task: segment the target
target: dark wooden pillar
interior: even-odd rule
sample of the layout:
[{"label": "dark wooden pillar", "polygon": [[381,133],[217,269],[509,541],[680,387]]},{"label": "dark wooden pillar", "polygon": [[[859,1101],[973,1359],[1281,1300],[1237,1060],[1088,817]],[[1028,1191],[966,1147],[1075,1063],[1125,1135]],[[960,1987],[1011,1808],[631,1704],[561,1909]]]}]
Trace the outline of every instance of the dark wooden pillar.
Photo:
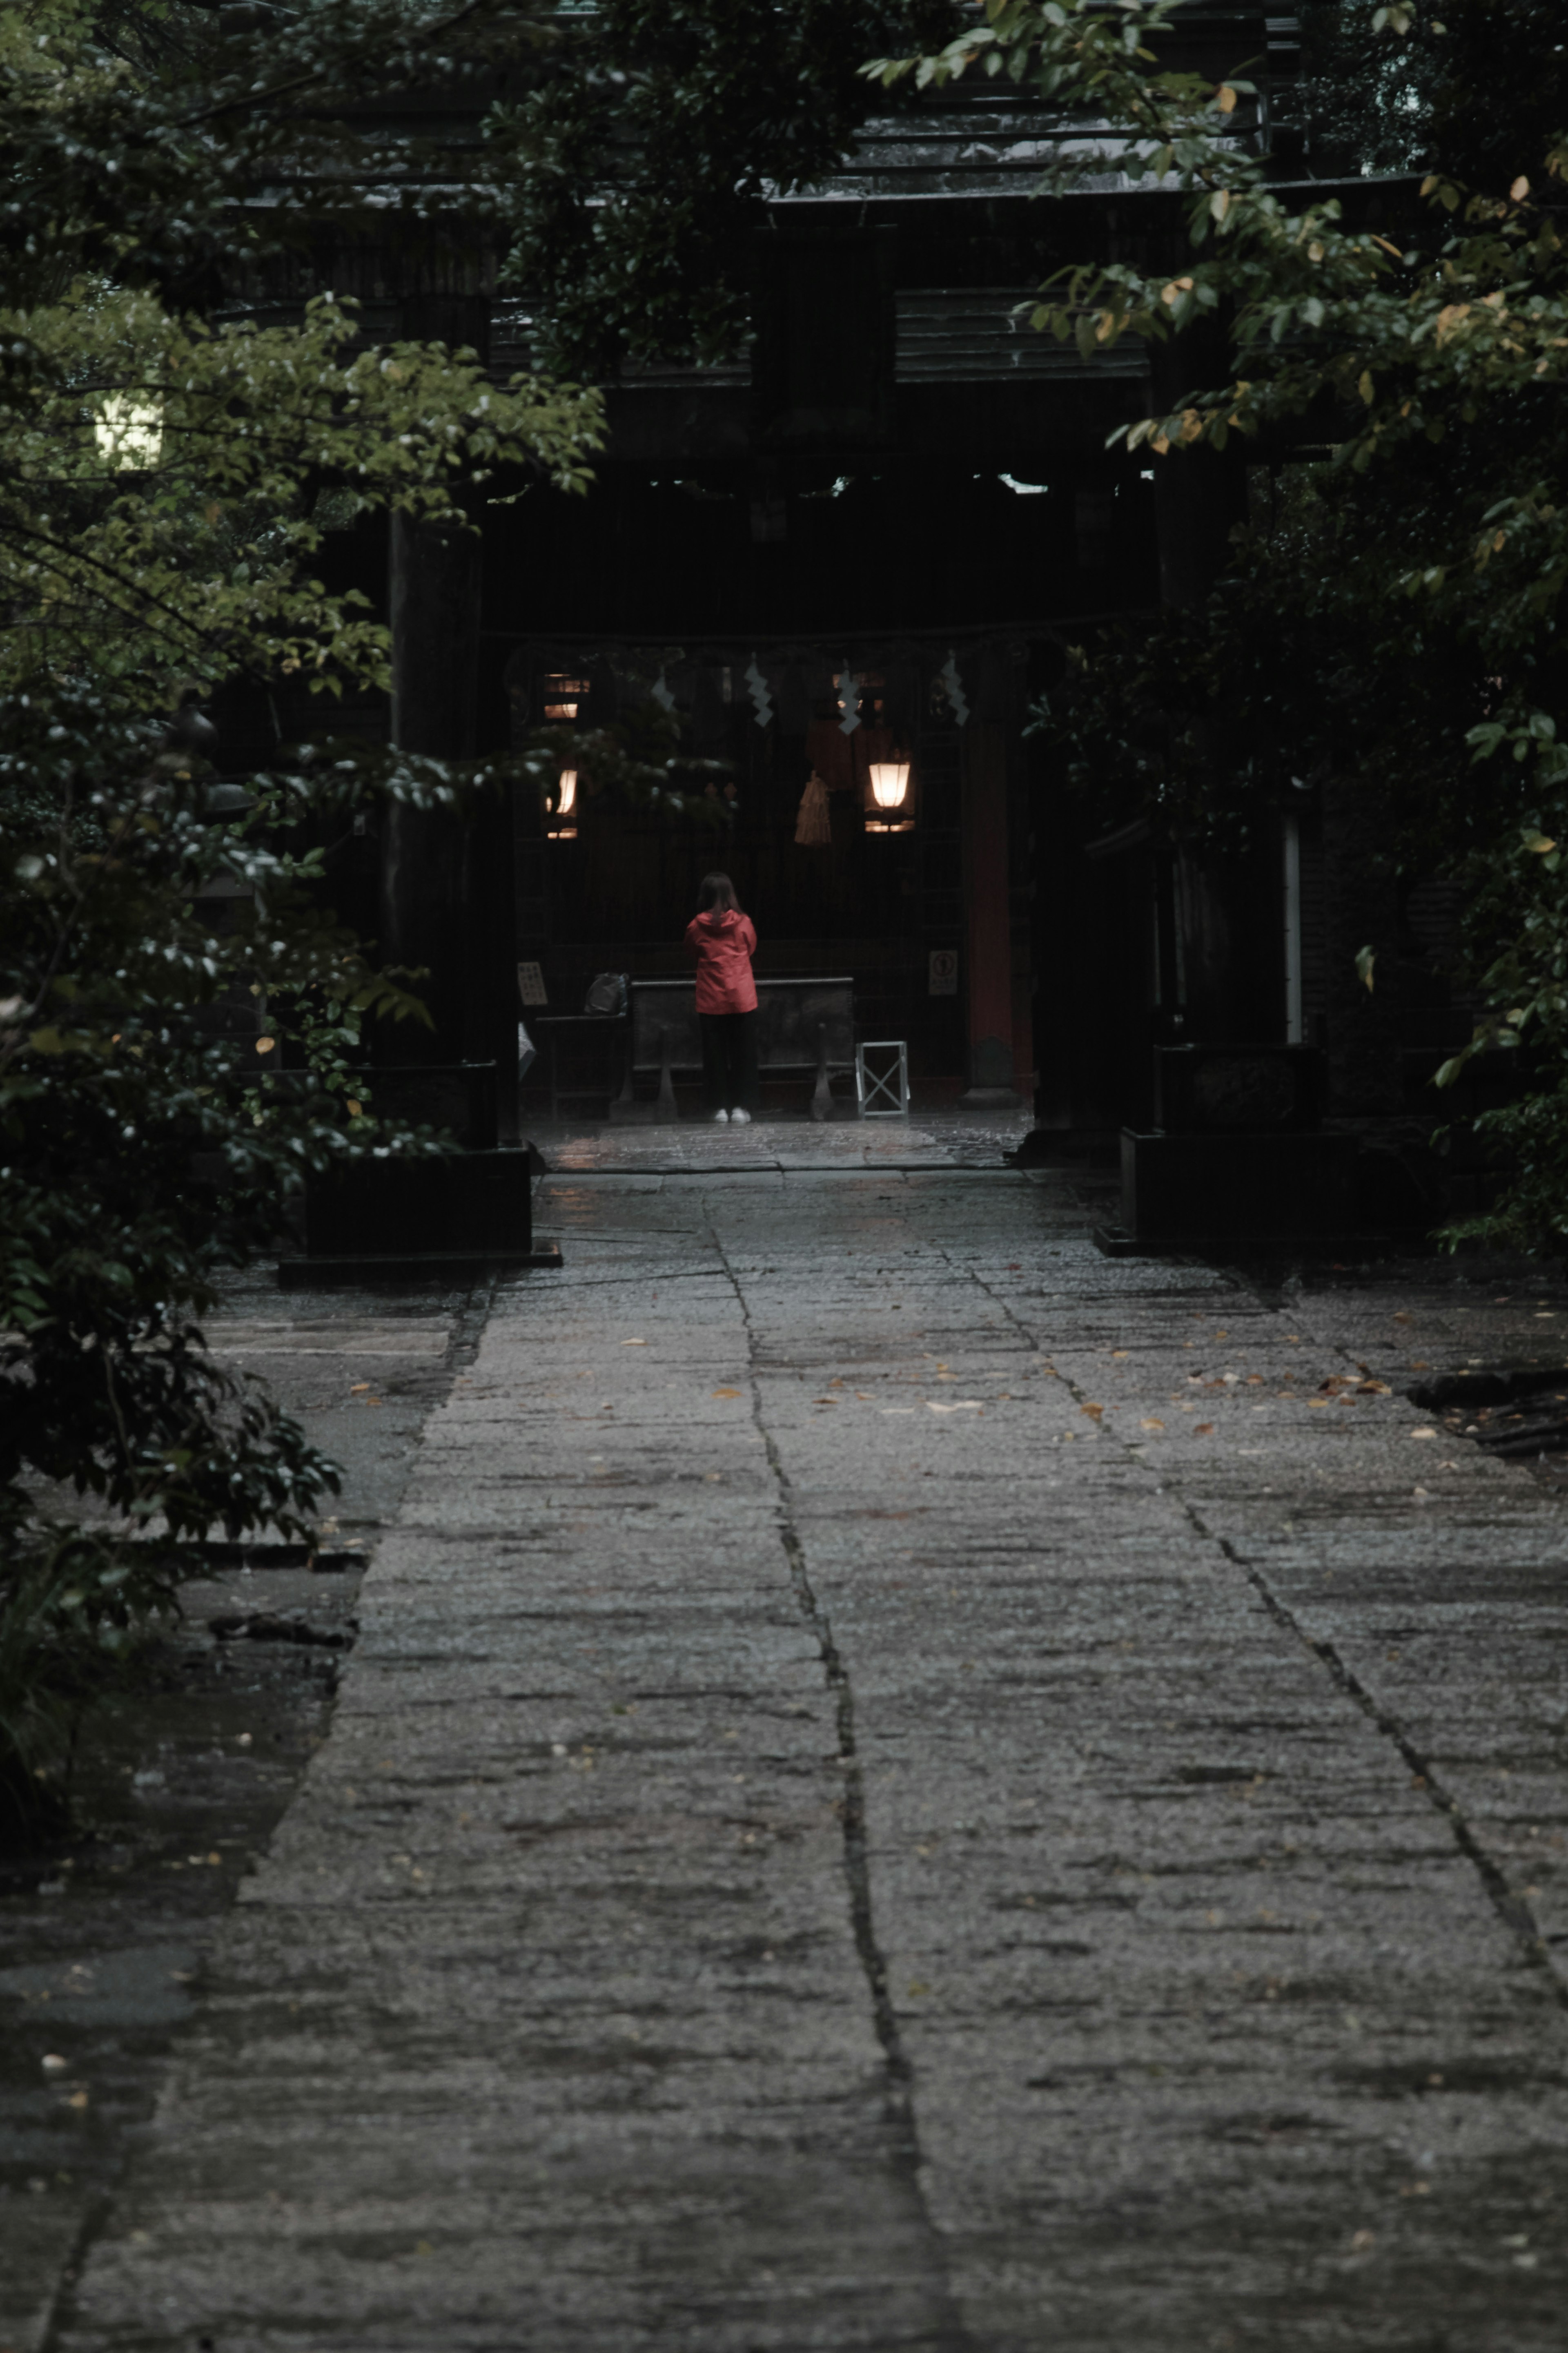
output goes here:
[{"label": "dark wooden pillar", "polygon": [[[1162,601],[1168,606],[1195,610],[1232,557],[1230,533],[1247,517],[1247,501],[1244,443],[1237,434],[1220,453],[1207,447],[1174,448],[1152,458]],[[1175,411],[1186,391],[1230,381],[1230,347],[1221,326],[1205,324],[1164,344],[1151,344],[1151,397],[1153,413]]]},{"label": "dark wooden pillar", "polygon": [[[478,534],[394,517],[391,533],[389,598],[393,648],[393,741],[397,749],[458,761],[473,756],[479,604],[479,543]],[[448,813],[421,811],[396,802],[388,808],[383,837],[381,938],[384,955],[399,964],[428,968],[420,988],[436,1023],[435,1036],[406,1023],[389,1025],[385,1041],[387,1060],[405,1062],[453,1062],[464,1058],[469,950],[465,907],[466,849],[464,827]]]},{"label": "dark wooden pillar", "polygon": [[[1163,999],[1156,1018],[1152,1004],[1143,1019],[1149,1040],[1138,1050],[1150,1064],[1156,1035],[1165,1042],[1211,1040],[1247,1032],[1247,1017],[1269,992],[1268,976],[1237,950],[1238,931],[1230,915],[1249,913],[1225,903],[1237,886],[1206,860],[1185,858],[1167,864],[1155,921],[1181,935],[1177,964],[1184,982],[1175,1001]],[[1223,452],[1202,447],[1173,447],[1153,462],[1162,602],[1168,607],[1197,611],[1234,557],[1231,533],[1247,516],[1247,488],[1243,438],[1235,434]],[[1232,354],[1224,325],[1207,322],[1164,345],[1152,346],[1152,396],[1155,410],[1174,411],[1190,390],[1230,381]]]},{"label": "dark wooden pillar", "polygon": [[965,726],[962,810],[967,985],[968,1089],[959,1101],[971,1108],[1016,1108],[1019,1100],[1014,1089],[1013,992],[1007,818],[1007,730],[1002,723],[972,716]]},{"label": "dark wooden pillar", "polygon": [[[1327,905],[1325,987],[1330,1103],[1339,1114],[1359,1116],[1395,1112],[1403,1103],[1399,1010],[1401,962],[1396,951],[1399,930],[1397,890],[1384,860],[1377,810],[1353,775],[1331,774],[1323,787],[1323,847],[1332,884]],[[1368,944],[1378,952],[1370,992],[1357,973],[1356,956]]]},{"label": "dark wooden pillar", "polygon": [[1155,461],[1155,491],[1162,602],[1191,610],[1201,607],[1232,554],[1230,533],[1247,515],[1246,468],[1239,454],[1202,449],[1173,450]]},{"label": "dark wooden pillar", "polygon": [[[516,987],[510,803],[482,796],[462,819],[394,805],[384,828],[379,938],[388,960],[428,970],[420,988],[435,1021],[435,1034],[404,1024],[386,1025],[381,1047],[386,1060],[406,1063],[496,1060],[500,1138],[516,1140]],[[435,525],[395,515],[390,532],[389,602],[393,670],[392,736],[397,749],[462,762],[476,755],[479,672],[482,544],[476,516],[468,524]],[[401,322],[405,335],[485,351],[489,305],[484,297],[437,294],[405,298]]]}]

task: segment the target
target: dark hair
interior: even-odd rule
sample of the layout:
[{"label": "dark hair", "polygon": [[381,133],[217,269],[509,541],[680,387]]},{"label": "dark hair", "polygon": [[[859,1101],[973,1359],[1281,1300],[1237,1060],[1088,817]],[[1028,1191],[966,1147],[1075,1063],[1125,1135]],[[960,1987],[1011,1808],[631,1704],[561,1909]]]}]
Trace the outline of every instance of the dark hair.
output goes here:
[{"label": "dark hair", "polygon": [[726,873],[712,872],[704,877],[700,886],[700,912],[742,913],[733,882]]}]

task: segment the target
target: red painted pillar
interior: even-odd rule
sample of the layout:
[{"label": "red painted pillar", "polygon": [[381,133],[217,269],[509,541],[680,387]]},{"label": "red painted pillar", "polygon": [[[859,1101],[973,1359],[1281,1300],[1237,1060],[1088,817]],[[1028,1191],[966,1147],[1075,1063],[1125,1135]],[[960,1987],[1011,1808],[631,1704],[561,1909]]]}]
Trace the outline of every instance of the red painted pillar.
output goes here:
[{"label": "red painted pillar", "polygon": [[971,1108],[1016,1108],[1020,1100],[1014,1089],[1013,994],[1007,813],[1007,731],[1002,724],[971,716],[964,728],[962,819],[966,941],[969,1086],[959,1101]]}]

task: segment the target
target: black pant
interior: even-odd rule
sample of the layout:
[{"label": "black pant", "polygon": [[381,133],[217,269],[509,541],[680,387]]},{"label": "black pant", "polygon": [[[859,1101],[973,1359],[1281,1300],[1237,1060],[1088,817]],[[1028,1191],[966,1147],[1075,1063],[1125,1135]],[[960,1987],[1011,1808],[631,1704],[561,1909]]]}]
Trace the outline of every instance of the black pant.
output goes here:
[{"label": "black pant", "polygon": [[706,1096],[710,1112],[743,1108],[753,1113],[760,1107],[760,1084],[758,1062],[757,1012],[753,1011],[699,1016]]}]

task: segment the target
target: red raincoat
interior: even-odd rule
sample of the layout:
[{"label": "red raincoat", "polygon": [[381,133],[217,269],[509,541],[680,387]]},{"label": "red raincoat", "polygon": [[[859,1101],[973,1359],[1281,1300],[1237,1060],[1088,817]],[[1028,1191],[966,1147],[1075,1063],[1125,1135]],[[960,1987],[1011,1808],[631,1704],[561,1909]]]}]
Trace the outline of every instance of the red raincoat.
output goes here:
[{"label": "red raincoat", "polygon": [[755,930],[749,917],[737,911],[712,911],[693,918],[685,938],[697,957],[696,1009],[700,1014],[715,1015],[753,1011],[759,1003],[750,961],[757,944]]}]

